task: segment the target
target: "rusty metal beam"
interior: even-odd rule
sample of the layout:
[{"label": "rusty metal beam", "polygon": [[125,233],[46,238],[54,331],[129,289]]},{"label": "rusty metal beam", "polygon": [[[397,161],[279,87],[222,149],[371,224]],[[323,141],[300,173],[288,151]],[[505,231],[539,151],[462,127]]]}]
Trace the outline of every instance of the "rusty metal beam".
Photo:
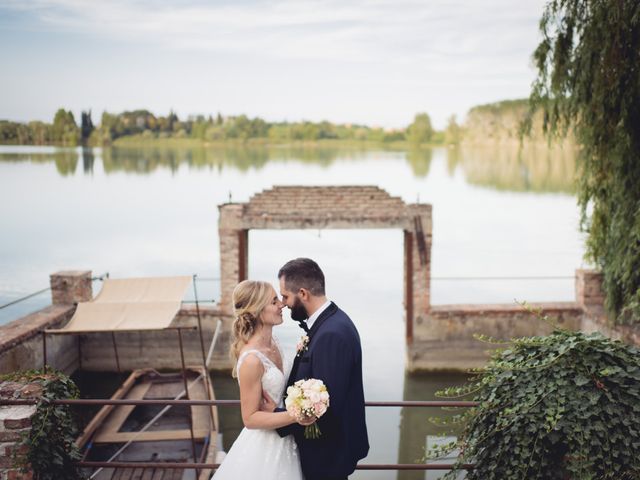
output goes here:
[{"label": "rusty metal beam", "polygon": [[248,279],[248,232],[250,231],[246,230],[239,230],[238,233],[239,265],[238,266],[238,282]]},{"label": "rusty metal beam", "polygon": [[416,239],[420,261],[421,266],[426,266],[428,262],[427,253],[426,243],[424,238],[424,234],[423,230],[422,223],[420,216],[416,215],[414,218],[414,222]]},{"label": "rusty metal beam", "polygon": [[406,337],[406,346],[412,345],[413,341],[413,322],[414,316],[413,293],[413,235],[410,231],[404,230],[404,237],[405,285],[405,297],[404,301],[405,305],[406,327],[405,337]]}]

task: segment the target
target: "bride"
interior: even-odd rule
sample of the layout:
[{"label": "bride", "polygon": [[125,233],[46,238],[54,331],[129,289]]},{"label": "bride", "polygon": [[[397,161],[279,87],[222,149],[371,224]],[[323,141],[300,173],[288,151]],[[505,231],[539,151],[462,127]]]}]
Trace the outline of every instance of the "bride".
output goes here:
[{"label": "bride", "polygon": [[274,429],[296,423],[307,426],[315,420],[297,420],[287,412],[261,411],[262,402],[280,404],[286,382],[282,353],[272,336],[272,327],[282,323],[282,304],[272,286],[266,282],[245,280],[237,285],[233,293],[234,312],[232,354],[237,361],[233,373],[239,380],[242,419],[245,426],[213,477],[216,480],[235,480],[243,478],[259,478],[263,480],[303,480],[297,448],[293,436],[281,438]]}]

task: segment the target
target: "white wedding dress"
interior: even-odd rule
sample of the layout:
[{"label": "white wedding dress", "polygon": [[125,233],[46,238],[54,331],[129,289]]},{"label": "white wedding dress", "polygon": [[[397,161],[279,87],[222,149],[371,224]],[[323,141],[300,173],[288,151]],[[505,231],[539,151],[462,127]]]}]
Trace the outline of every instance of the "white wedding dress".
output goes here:
[{"label": "white wedding dress", "polygon": [[[214,480],[235,480],[248,479],[271,480],[303,480],[299,457],[296,443],[291,435],[281,438],[275,430],[265,430],[244,428],[237,438],[213,477]],[[261,380],[262,388],[274,401],[276,405],[280,405],[286,381],[285,375],[267,356],[256,350],[247,350],[240,355],[237,365],[238,378],[241,374],[241,364],[248,355],[254,355],[260,359],[264,367],[264,373]],[[285,368],[284,373],[289,369]]]}]

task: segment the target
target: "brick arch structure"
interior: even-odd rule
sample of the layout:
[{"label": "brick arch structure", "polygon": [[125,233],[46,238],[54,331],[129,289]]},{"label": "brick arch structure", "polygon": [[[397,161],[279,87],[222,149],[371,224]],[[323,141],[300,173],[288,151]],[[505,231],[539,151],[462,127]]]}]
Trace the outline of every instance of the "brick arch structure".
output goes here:
[{"label": "brick arch structure", "polygon": [[376,186],[276,186],[252,197],[248,203],[228,203],[219,206],[219,232],[221,260],[221,294],[220,307],[226,314],[231,314],[231,295],[236,284],[247,278],[248,266],[248,232],[253,229],[401,229],[404,233],[404,301],[406,317],[406,345],[412,345],[415,324],[422,324],[430,308],[430,276],[432,229],[432,207],[427,204],[406,204],[398,197],[393,197]]}]

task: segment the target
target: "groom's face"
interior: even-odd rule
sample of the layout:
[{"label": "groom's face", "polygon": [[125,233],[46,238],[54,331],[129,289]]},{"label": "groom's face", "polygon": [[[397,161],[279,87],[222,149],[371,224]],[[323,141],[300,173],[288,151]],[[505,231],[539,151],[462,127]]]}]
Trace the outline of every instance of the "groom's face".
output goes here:
[{"label": "groom's face", "polygon": [[293,305],[290,307],[292,319],[298,321],[302,321],[308,318],[308,315],[304,306],[299,298],[296,295],[293,300]]},{"label": "groom's face", "polygon": [[284,277],[280,277],[280,290],[283,304],[290,308],[292,319],[298,321],[304,320],[308,318],[308,314],[300,298],[298,292],[293,292],[287,289],[286,286]]}]

